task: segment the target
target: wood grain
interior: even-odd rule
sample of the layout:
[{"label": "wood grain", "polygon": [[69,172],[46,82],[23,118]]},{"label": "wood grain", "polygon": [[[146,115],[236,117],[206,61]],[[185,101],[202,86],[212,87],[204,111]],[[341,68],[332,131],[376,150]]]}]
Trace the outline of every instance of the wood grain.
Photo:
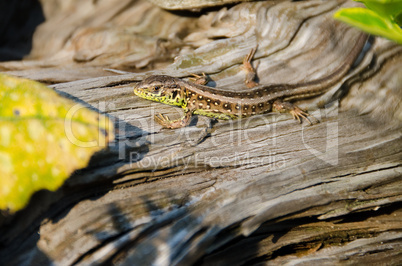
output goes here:
[{"label": "wood grain", "polygon": [[[159,112],[174,117],[180,117],[182,109],[144,100],[133,96],[133,85],[154,72],[186,77],[191,73],[207,73],[213,80],[210,85],[222,86],[226,89],[241,90],[244,78],[240,66],[244,55],[258,43],[258,49],[254,63],[259,62],[257,72],[261,83],[289,83],[312,80],[327,74],[337,67],[361,33],[331,19],[331,14],[340,6],[354,5],[348,1],[260,1],[253,3],[243,3],[189,18],[170,12],[161,21],[192,21],[199,24],[177,42],[180,56],[172,63],[171,45],[167,49],[167,57],[152,66],[158,56],[117,61],[121,50],[109,48],[110,57],[106,60],[79,62],[69,57],[45,69],[37,66],[49,59],[46,54],[23,67],[24,62],[8,62],[0,64],[0,68],[11,73],[47,81],[59,92],[109,115],[116,122],[116,138],[107,150],[96,155],[87,168],[77,171],[58,192],[38,192],[27,209],[13,216],[0,216],[0,264],[15,265],[51,264],[62,265],[114,264],[147,265],[152,263],[173,265],[310,264],[398,264],[402,261],[401,248],[402,152],[401,91],[402,47],[380,38],[370,38],[362,57],[351,71],[321,98],[300,103],[322,122],[313,126],[300,125],[285,115],[272,114],[255,116],[237,121],[220,121],[205,135],[209,120],[204,117],[195,117],[189,127],[175,130],[164,130],[152,120],[153,115]],[[123,64],[143,61],[149,71],[115,74],[103,69],[113,67],[128,70]],[[123,21],[129,9],[113,17],[114,21]],[[141,1],[135,1],[138,6],[125,3],[133,9],[150,5]],[[74,75],[84,69],[90,73],[86,78]],[[147,12],[160,15],[168,12],[150,8]],[[149,38],[156,45],[157,34]],[[143,20],[145,30],[150,26]]]}]

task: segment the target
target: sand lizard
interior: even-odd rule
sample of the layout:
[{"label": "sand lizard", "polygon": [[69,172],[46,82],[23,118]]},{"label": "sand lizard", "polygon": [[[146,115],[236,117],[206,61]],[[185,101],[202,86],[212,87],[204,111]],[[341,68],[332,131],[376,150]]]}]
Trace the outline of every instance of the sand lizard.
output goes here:
[{"label": "sand lizard", "polygon": [[155,120],[164,127],[173,129],[187,126],[190,122],[193,114],[206,116],[218,119],[234,119],[246,117],[253,115],[271,112],[287,112],[291,113],[293,117],[301,122],[301,119],[306,119],[311,125],[310,115],[289,101],[309,98],[323,94],[329,87],[333,85],[348,72],[355,61],[367,39],[366,34],[362,34],[342,65],[332,73],[322,78],[303,83],[293,84],[283,84],[261,85],[254,82],[256,74],[254,68],[250,64],[255,52],[255,48],[246,56],[243,62],[243,69],[247,71],[246,80],[246,85],[250,88],[246,91],[237,92],[233,91],[225,91],[203,85],[208,81],[199,75],[197,82],[190,82],[170,76],[164,75],[157,75],[149,76],[135,86],[134,93],[138,96],[150,100],[172,105],[181,106],[184,110],[184,116],[180,119],[171,121],[167,116],[161,114],[155,115]]}]

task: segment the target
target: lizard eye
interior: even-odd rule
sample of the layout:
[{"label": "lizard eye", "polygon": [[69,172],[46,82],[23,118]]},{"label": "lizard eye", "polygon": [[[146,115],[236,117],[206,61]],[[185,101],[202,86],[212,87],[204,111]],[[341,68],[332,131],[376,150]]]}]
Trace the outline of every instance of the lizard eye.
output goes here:
[{"label": "lizard eye", "polygon": [[154,86],[153,89],[154,91],[158,91],[160,88],[160,86]]}]

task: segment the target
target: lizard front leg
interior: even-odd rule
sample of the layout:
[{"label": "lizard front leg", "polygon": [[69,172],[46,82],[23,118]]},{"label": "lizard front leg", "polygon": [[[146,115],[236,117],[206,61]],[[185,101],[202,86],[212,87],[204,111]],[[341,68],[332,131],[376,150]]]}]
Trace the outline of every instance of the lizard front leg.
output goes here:
[{"label": "lizard front leg", "polygon": [[194,77],[193,78],[189,78],[193,83],[201,85],[206,85],[208,83],[209,79],[207,75],[206,75],[203,71],[202,76],[195,74],[190,74]]},{"label": "lizard front leg", "polygon": [[192,111],[186,110],[185,109],[185,113],[183,117],[179,119],[175,120],[170,120],[168,116],[164,115],[159,113],[160,114],[155,115],[154,120],[164,128],[173,129],[175,129],[187,126],[190,123],[192,115]]},{"label": "lizard front leg", "polygon": [[253,48],[250,52],[243,60],[243,64],[241,67],[246,73],[245,83],[248,88],[252,88],[260,84],[254,81],[256,77],[256,71],[254,67],[252,66],[251,61],[253,58],[255,54],[257,47],[255,48]]},{"label": "lizard front leg", "polygon": [[[254,81],[257,75],[256,72],[255,68],[252,66],[251,62],[254,56],[257,49],[257,47],[255,47],[245,56],[243,60],[243,64],[240,68],[246,72],[246,74],[245,83],[248,88],[252,88],[260,84]],[[190,74],[195,77],[189,79],[193,82],[193,83],[201,85],[205,85],[208,83],[209,79],[204,72],[203,74],[202,72],[202,76],[195,74]]]}]

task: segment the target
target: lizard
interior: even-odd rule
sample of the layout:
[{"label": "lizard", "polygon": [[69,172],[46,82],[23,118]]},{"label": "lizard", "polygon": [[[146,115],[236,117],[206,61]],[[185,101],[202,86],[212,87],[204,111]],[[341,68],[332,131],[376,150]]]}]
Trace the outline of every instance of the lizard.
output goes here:
[{"label": "lizard", "polygon": [[195,82],[186,81],[179,78],[166,75],[153,75],[146,78],[134,87],[134,94],[142,98],[171,105],[179,106],[184,109],[184,116],[176,120],[170,120],[168,116],[161,114],[155,115],[155,119],[162,127],[173,129],[184,127],[189,124],[193,115],[203,115],[212,118],[225,120],[242,118],[254,115],[272,112],[285,112],[289,113],[300,122],[305,118],[311,125],[310,115],[290,101],[305,99],[323,94],[326,90],[337,82],[347,73],[354,63],[367,39],[367,35],[361,34],[348,55],[344,63],[333,72],[327,76],[308,82],[292,84],[279,84],[261,85],[255,82],[256,72],[250,63],[253,57],[256,49],[252,49],[250,53],[243,59],[243,70],[247,71],[246,78],[246,85],[250,88],[245,91],[224,91],[220,89],[206,86],[207,80],[204,73],[202,77],[194,74],[196,78]]}]

